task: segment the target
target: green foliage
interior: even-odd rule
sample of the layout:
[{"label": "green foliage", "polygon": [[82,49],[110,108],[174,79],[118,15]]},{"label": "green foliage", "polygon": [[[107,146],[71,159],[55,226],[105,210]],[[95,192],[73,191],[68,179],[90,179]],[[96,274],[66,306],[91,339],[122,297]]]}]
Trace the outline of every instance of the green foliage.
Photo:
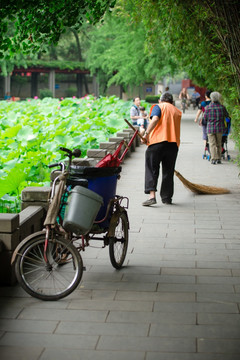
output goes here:
[{"label": "green foliage", "polygon": [[47,165],[61,160],[62,155],[58,150],[61,145],[71,149],[80,148],[84,157],[88,149],[99,147],[99,143],[105,141],[115,133],[127,127],[123,119],[129,117],[129,112],[132,102],[125,102],[114,96],[96,99],[92,95],[81,99],[66,98],[61,102],[57,99],[46,98],[42,100],[37,99],[20,102],[13,102],[1,101],[0,112],[0,145],[1,149],[0,166],[0,206],[8,205],[9,212],[12,204],[19,203],[19,195],[25,186],[41,186],[49,184],[50,171]]},{"label": "green foliage", "polygon": [[[119,0],[119,4],[124,4],[125,8],[131,12],[131,19],[137,24],[143,25],[146,33],[145,45],[149,54],[151,54],[151,59],[157,60],[162,52],[162,48],[159,44],[164,45],[165,65],[171,67],[172,62],[178,65],[178,70],[184,71],[193,82],[197,85],[206,87],[212,90],[218,91],[223,94],[224,101],[232,118],[233,130],[238,149],[240,150],[239,111],[240,85],[240,44],[239,40],[240,34],[240,9],[238,0],[231,0],[227,1],[217,0],[205,0],[201,1],[193,0],[135,0],[134,3],[130,0]],[[161,63],[155,63],[157,69]]]},{"label": "green foliage", "polygon": [[[34,0],[30,1],[22,0],[2,0],[0,10],[0,57],[11,56],[15,53],[28,52],[33,48],[35,52],[39,50],[41,46],[47,43],[57,43],[61,34],[65,31],[67,27],[74,27],[78,30],[86,21],[94,23],[100,20],[109,7],[114,6],[115,0],[103,0],[99,1],[91,0],[84,0],[80,1],[72,0],[40,0],[42,1]],[[11,27],[13,22],[14,28]]]},{"label": "green foliage", "polygon": [[145,101],[149,103],[158,103],[158,101],[160,97],[160,95],[148,95],[145,97]]},{"label": "green foliage", "polygon": [[124,11],[119,5],[112,13],[105,16],[105,23],[98,25],[92,30],[88,34],[89,43],[86,45],[87,49],[86,64],[92,74],[97,73],[99,83],[105,86],[105,89],[114,83],[120,85],[125,89],[129,86],[138,86],[145,82],[147,79],[158,80],[167,74],[173,74],[175,70],[173,58],[167,55],[164,45],[164,41],[160,39],[157,46],[158,50],[158,54],[155,58],[146,48],[147,37],[147,33],[142,23],[134,24],[129,16]]},{"label": "green foliage", "polygon": [[40,89],[39,94],[40,99],[42,99],[50,97],[52,98],[53,96],[52,91],[50,89],[46,88],[44,89]]}]

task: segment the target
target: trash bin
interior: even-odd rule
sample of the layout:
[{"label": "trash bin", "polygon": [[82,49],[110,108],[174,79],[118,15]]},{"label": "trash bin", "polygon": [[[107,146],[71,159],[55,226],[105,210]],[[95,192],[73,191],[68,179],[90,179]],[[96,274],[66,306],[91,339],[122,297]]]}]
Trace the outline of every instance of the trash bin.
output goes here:
[{"label": "trash bin", "polygon": [[65,230],[70,231],[78,235],[83,235],[87,233],[91,230],[93,223],[100,208],[103,203],[103,198],[95,192],[84,187],[80,186],[75,186],[70,193],[65,211],[63,226]]}]

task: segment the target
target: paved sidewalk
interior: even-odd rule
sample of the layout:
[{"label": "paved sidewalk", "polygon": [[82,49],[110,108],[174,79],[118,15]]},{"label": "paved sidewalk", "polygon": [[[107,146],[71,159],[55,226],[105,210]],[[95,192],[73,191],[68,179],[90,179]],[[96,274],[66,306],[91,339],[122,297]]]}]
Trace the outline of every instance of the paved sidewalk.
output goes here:
[{"label": "paved sidewalk", "polygon": [[[86,267],[81,284],[75,292],[68,297],[57,302],[44,302],[30,297],[17,285],[10,288],[0,288],[0,360],[35,360],[236,360],[240,359],[240,221],[240,189],[239,170],[234,162],[225,160],[222,165],[212,165],[206,160],[202,160],[203,146],[200,127],[192,121],[196,112],[188,111],[183,117],[181,143],[176,169],[189,180],[196,183],[230,188],[231,193],[226,195],[194,195],[175,177],[175,192],[172,205],[162,205],[158,194],[157,204],[151,208],[142,207],[141,203],[148,197],[143,193],[145,145],[141,145],[124,163],[117,193],[129,197],[130,240],[128,253],[124,268],[117,272],[110,264],[107,248],[88,248],[82,255]],[[233,159],[237,156],[230,138],[228,142],[229,153]]]}]

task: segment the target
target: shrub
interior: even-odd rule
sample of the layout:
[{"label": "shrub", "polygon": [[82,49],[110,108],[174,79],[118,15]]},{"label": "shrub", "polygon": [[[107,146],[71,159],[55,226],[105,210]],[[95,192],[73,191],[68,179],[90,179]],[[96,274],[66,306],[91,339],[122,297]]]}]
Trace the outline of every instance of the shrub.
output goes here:
[{"label": "shrub", "polygon": [[52,91],[49,89],[40,89],[39,94],[40,99],[42,99],[46,97],[50,97],[52,98],[53,96]]},{"label": "shrub", "polygon": [[148,95],[145,97],[145,101],[149,103],[158,103],[158,101],[160,97],[160,95]]}]

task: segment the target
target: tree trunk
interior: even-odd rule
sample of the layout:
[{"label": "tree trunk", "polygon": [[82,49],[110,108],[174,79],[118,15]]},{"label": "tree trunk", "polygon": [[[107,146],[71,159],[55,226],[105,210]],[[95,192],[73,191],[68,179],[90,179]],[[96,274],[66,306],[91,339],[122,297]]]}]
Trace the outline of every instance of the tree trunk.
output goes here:
[{"label": "tree trunk", "polygon": [[[89,91],[89,90],[86,77],[84,73],[82,74],[77,74],[77,81],[76,79],[77,85],[77,91],[78,97],[82,97],[83,95],[83,90],[82,92],[83,86],[83,82],[85,86],[85,91],[88,95]],[[82,56],[81,48],[79,39],[77,31],[74,29],[70,28],[70,29],[74,35],[76,41],[78,53],[78,61],[83,61]]]},{"label": "tree trunk", "polygon": [[38,86],[38,73],[36,72],[32,72],[31,77],[31,98],[35,98],[33,97],[37,96]]},{"label": "tree trunk", "polygon": [[240,8],[238,0],[215,0],[213,1],[209,0],[205,0],[206,6],[209,11],[212,15],[212,20],[215,27],[216,33],[222,45],[225,52],[229,58],[232,65],[235,76],[237,88],[240,96],[240,37],[240,29],[239,25],[240,21]]}]

